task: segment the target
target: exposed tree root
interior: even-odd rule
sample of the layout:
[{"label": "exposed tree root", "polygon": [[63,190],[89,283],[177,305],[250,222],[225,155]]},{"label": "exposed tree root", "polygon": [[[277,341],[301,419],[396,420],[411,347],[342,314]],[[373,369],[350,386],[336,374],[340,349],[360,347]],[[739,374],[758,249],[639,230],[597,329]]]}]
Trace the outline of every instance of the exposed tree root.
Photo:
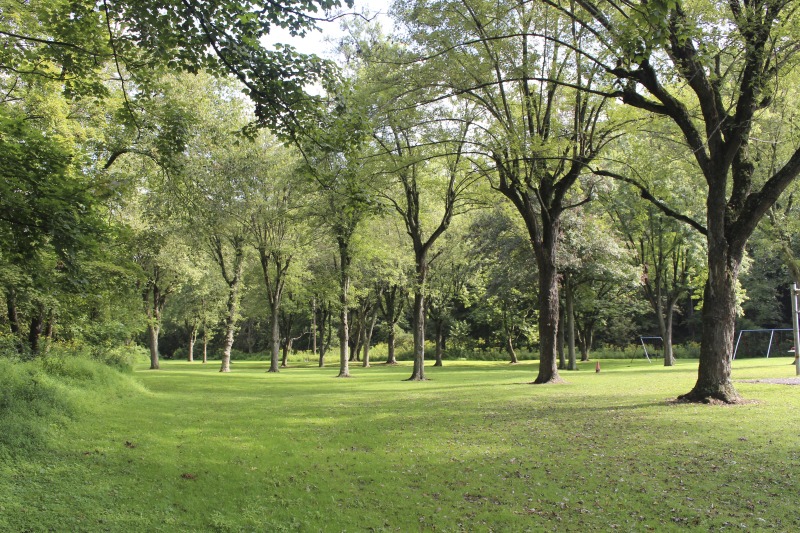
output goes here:
[{"label": "exposed tree root", "polygon": [[676,399],[680,402],[689,403],[712,404],[725,404],[730,405],[746,403],[731,384],[729,384],[711,388],[698,388],[697,386],[688,393],[680,396]]}]

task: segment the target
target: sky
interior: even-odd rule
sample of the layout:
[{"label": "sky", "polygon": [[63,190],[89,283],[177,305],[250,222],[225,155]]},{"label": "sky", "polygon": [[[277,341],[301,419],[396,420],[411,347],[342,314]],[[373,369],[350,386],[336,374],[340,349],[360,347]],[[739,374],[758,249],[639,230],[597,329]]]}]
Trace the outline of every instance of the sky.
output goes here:
[{"label": "sky", "polygon": [[[342,35],[340,27],[340,20],[330,22],[320,22],[318,25],[322,31],[311,31],[305,38],[293,37],[286,31],[279,28],[273,29],[265,44],[284,43],[293,45],[299,52],[318,55],[322,57],[330,58],[329,50],[333,47],[333,43],[325,42],[326,38],[336,38]],[[383,20],[385,25],[389,26],[390,22],[386,14],[392,0],[354,0],[354,5],[352,9],[345,8],[345,12],[361,13],[365,10],[371,14],[377,14]]]}]

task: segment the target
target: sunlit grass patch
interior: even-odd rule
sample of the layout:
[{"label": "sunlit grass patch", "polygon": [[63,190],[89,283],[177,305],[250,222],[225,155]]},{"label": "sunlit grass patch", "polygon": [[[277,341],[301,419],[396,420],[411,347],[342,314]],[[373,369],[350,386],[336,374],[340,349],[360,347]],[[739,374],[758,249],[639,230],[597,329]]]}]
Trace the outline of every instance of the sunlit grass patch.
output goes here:
[{"label": "sunlit grass patch", "polygon": [[[736,382],[741,394],[759,402],[735,407],[676,404],[670,401],[691,388],[696,377],[696,361],[680,360],[672,369],[642,360],[602,360],[600,373],[595,373],[595,362],[583,363],[579,372],[563,372],[566,385],[531,386],[537,364],[528,362],[514,366],[501,362],[447,362],[443,368],[426,368],[429,381],[409,384],[410,362],[395,366],[352,367],[353,380],[335,379],[337,369],[298,364],[277,374],[267,374],[264,361],[237,362],[230,374],[220,374],[216,365],[165,361],[161,371],[138,370],[136,374],[148,391],[133,397],[111,398],[60,431],[49,453],[10,466],[11,477],[0,481],[3,512],[0,529],[85,530],[340,531],[344,530],[507,531],[669,530],[674,529],[773,528],[786,531],[800,527],[790,496],[797,486],[800,464],[793,450],[799,437],[798,390],[788,386]],[[734,380],[794,375],[787,358],[734,361]]]}]

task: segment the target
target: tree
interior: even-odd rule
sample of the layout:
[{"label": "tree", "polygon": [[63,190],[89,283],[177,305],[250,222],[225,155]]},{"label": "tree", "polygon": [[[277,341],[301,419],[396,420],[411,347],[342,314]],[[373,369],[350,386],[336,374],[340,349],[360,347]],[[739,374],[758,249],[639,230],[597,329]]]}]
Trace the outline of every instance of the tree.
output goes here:
[{"label": "tree", "polygon": [[645,296],[655,314],[659,332],[663,340],[664,366],[674,366],[673,341],[673,319],[678,302],[690,294],[693,288],[692,283],[697,275],[702,249],[692,239],[691,230],[673,219],[668,218],[651,206],[635,208],[642,211],[630,219],[631,213],[622,214],[621,206],[617,203],[611,210],[615,212],[623,231],[629,248],[641,269],[640,283]]},{"label": "tree", "polygon": [[[435,138],[415,132],[413,126],[402,127],[390,125],[383,131],[378,130],[375,136],[382,154],[391,157],[391,173],[396,179],[401,188],[398,197],[388,194],[383,196],[402,218],[413,247],[415,263],[414,301],[412,311],[412,326],[414,338],[414,365],[409,381],[424,380],[424,357],[426,294],[432,247],[451,224],[453,217],[471,205],[468,193],[477,176],[469,172],[463,152],[465,139],[469,130],[469,118],[462,123],[458,131],[450,132],[442,131],[434,132]],[[437,222],[435,216],[429,232],[425,232],[425,205],[430,207],[432,198],[437,192],[441,195],[441,210]],[[417,143],[424,145],[436,143],[443,153],[437,154],[418,147]],[[428,192],[428,202],[424,201],[426,188]]]},{"label": "tree", "polygon": [[473,299],[479,302],[472,314],[477,315],[480,321],[489,324],[496,332],[500,347],[508,353],[510,363],[517,364],[518,360],[514,344],[520,336],[526,335],[531,325],[536,293],[536,265],[530,253],[529,243],[525,235],[525,230],[518,225],[506,203],[477,216],[471,225],[472,244],[478,254],[484,293]]},{"label": "tree", "polygon": [[568,350],[568,369],[577,370],[575,347],[580,346],[582,360],[588,360],[588,354],[593,342],[596,326],[609,319],[612,314],[616,316],[630,314],[631,308],[629,295],[635,291],[638,273],[621,236],[615,231],[609,218],[601,209],[591,209],[592,205],[587,205],[573,211],[565,220],[559,266],[564,275],[562,279],[567,310],[565,315]]},{"label": "tree", "polygon": [[[661,202],[640,183],[643,193],[666,213],[687,222],[707,238],[708,277],[703,298],[701,354],[697,382],[690,392],[680,397],[684,400],[706,402],[713,400],[735,404],[740,398],[730,379],[736,309],[736,285],[747,242],[756,226],[800,171],[800,148],[785,154],[776,165],[760,165],[762,148],[751,140],[766,110],[783,104],[783,88],[796,70],[798,12],[793,1],[716,2],[708,4],[677,1],[621,5],[606,1],[580,0],[571,4],[557,0],[547,0],[556,11],[570,14],[575,22],[597,36],[592,45],[581,48],[581,54],[617,80],[619,89],[611,93],[628,105],[669,121],[677,130],[704,181],[705,205],[704,221],[697,221]],[[637,181],[621,172],[605,170],[606,175]],[[594,54],[599,47],[608,56]],[[799,146],[794,139],[787,139],[795,147]]]},{"label": "tree", "polygon": [[330,97],[329,110],[324,116],[321,112],[317,116],[319,122],[315,128],[307,130],[302,138],[296,140],[304,160],[304,170],[316,190],[315,209],[320,225],[329,229],[336,243],[338,252],[335,262],[338,271],[339,283],[338,307],[339,315],[340,369],[338,377],[350,377],[349,366],[349,339],[350,331],[348,318],[351,301],[351,286],[353,253],[352,244],[357,228],[376,208],[376,201],[370,194],[366,181],[368,176],[363,157],[365,131],[362,117],[358,112],[358,104],[351,99],[349,89],[343,86]]},{"label": "tree", "polygon": [[5,6],[0,28],[0,36],[4,43],[0,64],[0,70],[11,74],[57,80],[70,95],[107,95],[105,65],[111,65],[125,94],[133,94],[131,83],[142,85],[156,71],[162,68],[195,72],[202,70],[221,76],[233,75],[241,82],[246,92],[256,104],[257,122],[277,126],[294,127],[306,103],[314,100],[303,91],[307,85],[329,79],[335,70],[332,64],[312,55],[300,54],[285,44],[269,50],[262,45],[262,39],[275,27],[287,28],[293,35],[303,35],[315,29],[315,12],[342,6],[340,0],[293,0],[266,4],[250,0],[230,0],[210,3],[198,0],[125,0],[97,2],[85,0],[36,0],[22,3],[13,2]]},{"label": "tree", "polygon": [[612,136],[612,130],[605,117],[606,98],[597,94],[599,67],[589,64],[579,51],[589,37],[583,28],[543,9],[541,5],[525,2],[502,2],[434,0],[399,6],[399,10],[410,30],[418,53],[413,59],[426,65],[429,83],[421,93],[433,92],[435,98],[452,97],[468,101],[479,111],[482,134],[473,138],[471,148],[473,162],[492,182],[492,187],[512,202],[525,223],[537,263],[539,275],[539,329],[540,363],[535,383],[560,382],[555,358],[559,311],[557,255],[562,212],[590,200],[590,191],[579,188],[579,179]]}]

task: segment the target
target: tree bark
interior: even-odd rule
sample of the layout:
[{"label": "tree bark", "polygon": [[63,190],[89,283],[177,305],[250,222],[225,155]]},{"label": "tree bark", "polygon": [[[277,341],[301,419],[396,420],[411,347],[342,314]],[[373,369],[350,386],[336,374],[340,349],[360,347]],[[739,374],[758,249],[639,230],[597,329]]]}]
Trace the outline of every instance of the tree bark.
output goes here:
[{"label": "tree bark", "polygon": [[221,270],[222,276],[228,286],[228,297],[226,306],[225,329],[225,339],[220,370],[221,374],[230,372],[230,366],[231,354],[238,317],[239,292],[244,266],[244,238],[240,235],[234,235],[228,239],[233,251],[233,256],[230,274],[226,265],[226,261],[221,238],[217,236],[212,237],[212,253]]},{"label": "tree bark", "polygon": [[396,324],[391,324],[389,330],[387,340],[387,359],[386,364],[391,365],[397,365],[395,350]]},{"label": "tree bark", "polygon": [[6,299],[9,324],[12,334],[19,335],[20,331],[18,310],[16,302],[16,291],[11,287],[6,294]]},{"label": "tree bark", "polygon": [[435,360],[434,367],[439,367],[443,366],[444,337],[444,326],[442,320],[435,320]]},{"label": "tree bark", "polygon": [[238,304],[238,282],[229,288],[229,293],[227,305],[225,340],[220,371],[224,373],[230,372],[230,366],[232,346],[234,341],[236,322],[236,316]]},{"label": "tree bark", "polygon": [[[559,363],[558,364],[558,368],[561,370],[566,370],[566,358],[564,348],[566,343],[564,331],[566,328],[560,327],[557,334],[557,350]],[[563,310],[562,311],[559,318],[561,324],[565,323],[565,318]]]},{"label": "tree bark", "polygon": [[38,354],[40,350],[40,339],[44,324],[44,318],[42,310],[38,308],[38,312],[34,312],[31,318],[28,337],[29,345],[32,354]]},{"label": "tree bark", "polygon": [[208,339],[207,330],[204,324],[203,333],[203,345],[202,364],[206,364],[207,362],[207,353]]},{"label": "tree bark", "polygon": [[156,370],[160,369],[159,362],[158,343],[159,339],[159,327],[157,323],[152,323],[148,325],[148,332],[150,355],[150,362],[151,360],[150,369],[152,370]]},{"label": "tree bark", "polygon": [[351,260],[349,246],[349,235],[348,238],[339,237],[338,241],[340,256],[340,320],[339,331],[340,353],[340,367],[338,377],[345,378],[351,377],[349,370],[349,327],[348,320],[349,308],[350,266]]},{"label": "tree bark", "polygon": [[538,322],[540,341],[539,372],[533,384],[559,383],[563,381],[558,374],[557,363],[557,340],[559,325],[559,305],[558,274],[555,260],[557,231],[557,226],[543,229],[547,239],[537,249],[536,255],[539,271],[539,291],[540,295],[539,318]]},{"label": "tree bark", "polygon": [[[311,326],[312,348],[312,353],[315,358],[318,354],[317,349],[317,333],[316,310],[316,297],[312,301]],[[324,363],[321,359],[319,366],[322,367]]]},{"label": "tree bark", "polygon": [[700,357],[697,382],[690,392],[679,397],[680,400],[706,403],[715,400],[727,403],[739,403],[741,398],[730,380],[736,312],[736,282],[741,262],[741,253],[732,256],[727,245],[720,245],[713,240],[710,225],[709,230],[709,272],[704,291],[704,299],[702,313],[702,332]]},{"label": "tree bark", "polygon": [[273,299],[270,303],[271,319],[271,335],[270,339],[271,353],[270,366],[267,372],[274,373],[279,372],[280,358],[280,337],[279,308],[277,301]]},{"label": "tree bark", "polygon": [[197,334],[198,329],[196,323],[192,323],[189,336],[188,353],[187,357],[189,363],[194,361],[194,347],[196,342]]},{"label": "tree bark", "polygon": [[427,274],[427,260],[425,256],[417,258],[417,271],[413,313],[412,318],[412,324],[414,343],[414,361],[412,374],[407,381],[425,381],[424,365],[425,317],[425,297],[424,293]]},{"label": "tree bark", "polygon": [[662,334],[663,338],[663,344],[664,366],[670,367],[675,365],[675,361],[672,336],[673,332],[673,322],[675,301],[669,301],[665,309],[665,326]]},{"label": "tree bark", "polygon": [[517,364],[518,360],[517,355],[514,349],[511,335],[506,334],[506,338],[505,347],[508,354],[510,358],[510,364]]},{"label": "tree bark", "polygon": [[370,362],[369,355],[372,338],[374,332],[374,328],[377,320],[377,306],[375,306],[370,316],[370,320],[369,325],[365,330],[365,335],[363,345],[364,352],[363,361],[363,367],[370,367]]}]

